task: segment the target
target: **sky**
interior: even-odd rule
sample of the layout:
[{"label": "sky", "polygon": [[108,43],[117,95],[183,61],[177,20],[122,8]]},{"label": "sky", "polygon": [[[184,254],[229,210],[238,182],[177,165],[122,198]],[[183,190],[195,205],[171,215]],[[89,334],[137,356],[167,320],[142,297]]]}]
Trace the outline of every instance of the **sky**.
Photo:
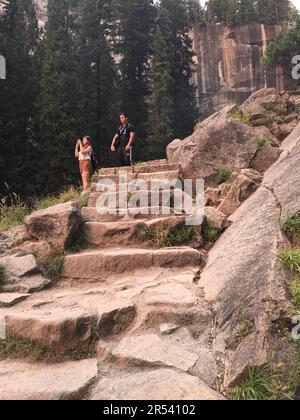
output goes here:
[{"label": "sky", "polygon": [[[291,0],[294,5],[298,8],[299,11],[300,9],[300,0]],[[206,2],[206,0],[201,0],[201,3],[204,5]]]}]

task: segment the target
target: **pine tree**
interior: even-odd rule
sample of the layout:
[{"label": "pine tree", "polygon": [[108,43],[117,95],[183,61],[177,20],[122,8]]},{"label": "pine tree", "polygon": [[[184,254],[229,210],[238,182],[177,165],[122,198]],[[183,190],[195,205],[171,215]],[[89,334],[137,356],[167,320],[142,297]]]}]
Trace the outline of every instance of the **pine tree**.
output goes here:
[{"label": "pine tree", "polygon": [[0,54],[5,56],[7,65],[7,80],[0,80],[0,142],[1,146],[0,169],[0,193],[6,192],[5,182],[9,185],[10,190],[20,194],[32,194],[36,191],[35,178],[35,162],[31,160],[35,157],[35,143],[31,135],[32,129],[32,118],[34,114],[34,104],[38,86],[39,48],[39,33],[35,9],[32,0],[10,0],[0,21]]},{"label": "pine tree", "polygon": [[278,66],[282,68],[283,73],[289,78],[291,78],[294,64],[292,58],[299,55],[300,35],[300,16],[297,12],[291,16],[289,26],[283,28],[277,39],[270,44],[263,59],[264,65],[270,68]]},{"label": "pine tree", "polygon": [[55,192],[66,185],[74,183],[78,178],[78,169],[74,156],[75,142],[80,131],[81,119],[79,78],[78,51],[78,15],[77,2],[68,0],[49,0],[48,9],[48,19],[43,46],[43,61],[41,75],[39,103],[39,131],[41,145],[43,169],[42,175],[44,180],[43,193]]},{"label": "pine tree", "polygon": [[175,91],[175,81],[172,77],[172,70],[176,64],[174,47],[172,40],[171,22],[165,9],[161,8],[159,14],[155,36],[154,38],[153,57],[151,65],[150,81],[149,111],[148,134],[148,143],[149,159],[158,159],[165,156],[166,146],[173,139],[175,134],[173,129],[174,111],[175,111],[173,99]]},{"label": "pine tree", "polygon": [[194,86],[192,86],[190,82],[194,69],[192,45],[192,41],[189,35],[191,25],[189,21],[185,0],[162,0],[160,6],[166,10],[171,23],[171,31],[172,43],[175,57],[171,72],[171,78],[175,81],[174,98],[173,96],[174,106],[173,125],[174,133],[177,138],[184,138],[190,134],[193,130],[198,114],[196,107]]},{"label": "pine tree", "polygon": [[113,4],[112,0],[81,0],[80,15],[81,15],[80,34],[80,79],[82,95],[82,105],[83,127],[84,133],[88,133],[92,137],[94,146],[99,155],[104,148],[108,150],[114,128],[114,118],[118,108],[117,85],[118,81],[116,64],[114,60],[112,47],[114,43],[114,24],[115,18]]},{"label": "pine tree", "polygon": [[147,118],[147,107],[145,99],[149,93],[148,88],[148,76],[150,55],[152,51],[153,31],[156,11],[152,0],[127,0],[126,2],[119,0],[118,18],[119,22],[119,42],[116,52],[121,58],[120,66],[121,80],[121,87],[120,92],[122,111],[128,113],[131,121],[136,127],[137,134],[136,149],[136,158],[139,159],[139,150],[143,149],[143,144],[145,137],[145,126]]}]

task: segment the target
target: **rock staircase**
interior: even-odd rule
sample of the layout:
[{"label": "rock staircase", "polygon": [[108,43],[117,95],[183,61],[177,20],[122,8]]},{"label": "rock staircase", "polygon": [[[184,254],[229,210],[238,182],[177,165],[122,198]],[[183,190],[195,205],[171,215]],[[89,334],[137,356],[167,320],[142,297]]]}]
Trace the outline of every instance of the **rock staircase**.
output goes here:
[{"label": "rock staircase", "polygon": [[[120,172],[118,168],[100,170],[100,174],[94,177],[88,207],[81,210],[85,220],[85,238],[89,249],[65,257],[62,280],[57,287],[24,297],[23,301],[9,308],[0,308],[0,316],[5,319],[8,334],[38,343],[50,351],[65,354],[74,350],[84,353],[92,345],[96,348],[93,358],[50,365],[43,363],[32,363],[17,360],[0,362],[2,388],[0,392],[0,399],[110,399],[156,399],[161,400],[212,399],[224,399],[217,391],[219,366],[213,355],[212,348],[213,315],[200,290],[193,281],[201,263],[201,253],[189,246],[155,249],[137,241],[138,235],[143,229],[155,226],[176,226],[184,221],[184,217],[176,215],[171,203],[160,202],[156,214],[135,215],[124,209],[113,215],[99,213],[96,205],[101,194],[99,185],[108,178],[118,182]],[[122,173],[126,172],[129,182],[142,179],[149,187],[152,179],[162,181],[180,178],[180,168],[165,161],[155,161],[132,168],[122,168]],[[32,382],[25,381],[30,376]]]}]

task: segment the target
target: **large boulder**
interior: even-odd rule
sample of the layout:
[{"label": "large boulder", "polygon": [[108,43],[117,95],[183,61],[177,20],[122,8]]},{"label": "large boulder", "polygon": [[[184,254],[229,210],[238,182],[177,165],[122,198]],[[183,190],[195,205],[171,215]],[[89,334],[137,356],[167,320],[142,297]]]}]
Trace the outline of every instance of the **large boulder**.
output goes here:
[{"label": "large boulder", "polygon": [[68,247],[76,237],[83,222],[81,214],[77,203],[73,202],[69,202],[67,203],[61,204],[42,210],[36,212],[27,217],[25,221],[26,228],[35,239],[48,242],[55,250],[62,250]]},{"label": "large boulder", "polygon": [[[281,342],[283,351],[289,352],[288,340],[274,327],[289,317],[290,303],[286,292],[287,272],[280,262],[278,256],[285,247],[290,246],[281,229],[282,220],[300,211],[300,192],[299,188],[300,176],[300,123],[295,130],[283,144],[281,158],[266,173],[262,185],[230,218],[232,224],[219,240],[210,253],[206,269],[203,272],[199,283],[204,289],[207,298],[214,307],[218,327],[215,343],[218,343],[218,349],[223,348],[225,367],[225,386],[232,386],[244,378],[249,364],[260,366],[265,363],[273,363]],[[242,310],[244,318],[253,324],[255,331],[249,330],[250,335],[242,336],[237,349],[230,350],[225,343],[239,332]]]},{"label": "large boulder", "polygon": [[241,169],[248,168],[257,151],[257,140],[262,137],[272,140],[273,137],[270,131],[265,127],[260,127],[254,128],[242,122],[231,117],[231,113],[237,109],[233,106],[229,106],[197,125],[192,136],[180,143],[177,140],[169,145],[167,149],[167,153],[169,158],[169,163],[181,163],[184,176],[187,179],[203,178],[209,183],[214,183],[217,179],[218,170],[225,169],[239,172]]}]

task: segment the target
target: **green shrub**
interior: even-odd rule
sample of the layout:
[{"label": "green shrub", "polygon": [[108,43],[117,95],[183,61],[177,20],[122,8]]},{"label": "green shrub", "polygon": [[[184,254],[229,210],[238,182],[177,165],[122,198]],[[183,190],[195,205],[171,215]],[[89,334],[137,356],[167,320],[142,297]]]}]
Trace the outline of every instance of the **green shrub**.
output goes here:
[{"label": "green shrub", "polygon": [[220,169],[217,174],[218,180],[219,185],[224,183],[230,179],[232,175],[232,171],[225,169]]},{"label": "green shrub", "polygon": [[43,267],[44,276],[54,282],[58,282],[61,278],[64,260],[64,255],[60,254],[53,254],[53,255],[43,260],[39,260],[39,264]]},{"label": "green shrub", "polygon": [[238,111],[234,111],[230,113],[229,116],[230,119],[237,120],[247,125],[252,126],[251,120],[251,116],[249,114],[245,114],[242,112]]},{"label": "green shrub", "polygon": [[294,215],[288,217],[282,224],[282,229],[294,243],[300,243],[300,212],[299,212]]},{"label": "green shrub", "polygon": [[291,397],[280,390],[280,376],[270,372],[268,365],[261,368],[258,368],[254,366],[250,366],[248,369],[248,377],[246,381],[242,384],[233,389],[233,395],[234,399],[239,400],[276,400],[291,399]]},{"label": "green shrub", "polygon": [[221,235],[222,233],[222,229],[217,228],[213,222],[206,216],[205,216],[203,221],[202,228],[202,232],[203,238],[206,243],[212,243],[216,242]]}]

